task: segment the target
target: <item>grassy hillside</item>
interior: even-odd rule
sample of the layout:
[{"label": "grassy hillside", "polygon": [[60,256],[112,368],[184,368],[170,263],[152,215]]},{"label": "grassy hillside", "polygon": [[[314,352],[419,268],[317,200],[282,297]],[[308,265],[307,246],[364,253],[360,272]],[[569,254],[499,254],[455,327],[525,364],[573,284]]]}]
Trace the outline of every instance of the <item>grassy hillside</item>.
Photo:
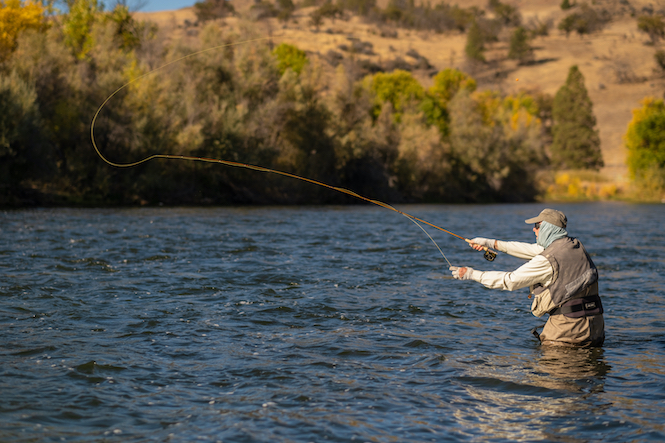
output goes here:
[{"label": "grassy hillside", "polygon": [[[242,17],[248,14],[254,0],[233,0],[240,17],[227,18],[219,23],[230,32],[240,27],[250,25],[267,36],[272,35],[276,43],[286,42],[295,45],[309,53],[324,56],[331,51],[350,57],[361,58],[377,64],[399,58],[416,65],[415,54],[423,57],[432,65],[430,69],[413,72],[426,87],[433,72],[449,67],[470,71],[479,82],[479,89],[489,88],[512,92],[520,90],[541,91],[553,95],[564,82],[570,66],[577,64],[584,75],[597,119],[605,165],[601,172],[608,181],[619,183],[626,181],[625,150],[622,139],[633,110],[645,96],[663,97],[665,79],[657,72],[653,54],[664,44],[650,46],[648,36],[638,31],[635,17],[645,8],[665,9],[665,3],[642,0],[597,0],[593,2],[613,13],[613,20],[599,32],[582,36],[572,33],[568,37],[555,27],[566,13],[560,9],[560,0],[508,0],[503,2],[518,7],[525,24],[533,20],[553,23],[548,35],[536,38],[531,43],[535,50],[535,62],[521,66],[507,58],[509,35],[500,35],[500,41],[489,45],[487,53],[488,63],[480,68],[469,66],[463,54],[467,35],[457,32],[439,34],[432,32],[390,28],[364,23],[361,18],[352,16],[344,20],[325,20],[318,30],[310,24],[309,15],[315,7],[297,9],[292,19],[285,25],[272,18],[250,23]],[[154,21],[167,38],[177,39],[195,35],[200,30],[192,7],[178,10],[136,14],[137,19]],[[372,54],[348,53],[339,48],[356,41],[371,43]],[[462,6],[487,7],[487,0],[466,0]],[[378,6],[384,7],[388,0],[379,0]]]}]

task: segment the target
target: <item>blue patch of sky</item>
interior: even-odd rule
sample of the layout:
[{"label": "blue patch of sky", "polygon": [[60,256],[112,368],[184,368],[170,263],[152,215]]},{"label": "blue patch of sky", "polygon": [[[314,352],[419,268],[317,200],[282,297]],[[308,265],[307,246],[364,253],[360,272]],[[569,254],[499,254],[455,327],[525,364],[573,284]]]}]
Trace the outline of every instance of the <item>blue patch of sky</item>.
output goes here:
[{"label": "blue patch of sky", "polygon": [[148,12],[160,11],[165,10],[173,10],[193,6],[197,0],[142,0],[137,1],[135,0],[133,5],[129,2],[130,9],[136,10],[136,7],[132,8],[132,6],[138,6],[140,7],[139,11]]}]

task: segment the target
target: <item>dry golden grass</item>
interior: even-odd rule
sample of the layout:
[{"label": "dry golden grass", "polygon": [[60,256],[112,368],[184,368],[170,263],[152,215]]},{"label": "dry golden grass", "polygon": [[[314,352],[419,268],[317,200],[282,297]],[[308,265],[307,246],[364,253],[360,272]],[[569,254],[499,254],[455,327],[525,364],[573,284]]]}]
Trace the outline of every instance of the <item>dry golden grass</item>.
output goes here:
[{"label": "dry golden grass", "polygon": [[[665,89],[665,78],[656,73],[656,65],[653,55],[664,43],[656,47],[647,44],[649,38],[637,30],[636,19],[628,14],[614,20],[600,32],[582,37],[572,33],[568,38],[556,29],[556,23],[566,14],[559,8],[561,0],[504,0],[520,9],[524,22],[537,17],[540,21],[552,20],[555,25],[548,36],[540,37],[533,41],[536,63],[523,67],[505,59],[508,49],[507,36],[489,48],[487,53],[490,63],[482,69],[471,73],[479,80],[480,88],[498,89],[509,93],[521,90],[540,91],[553,95],[564,82],[571,65],[577,65],[586,78],[586,86],[594,105],[605,163],[601,175],[611,182],[622,184],[626,181],[625,151],[623,137],[634,110],[645,96],[662,97]],[[324,55],[330,50],[341,51],[338,46],[349,43],[349,37],[372,43],[375,56],[355,55],[378,63],[398,57],[414,62],[406,53],[413,49],[426,58],[436,70],[453,67],[469,71],[464,58],[465,35],[458,33],[439,34],[398,29],[396,37],[381,37],[381,30],[375,25],[366,24],[356,16],[346,20],[325,21],[318,31],[310,24],[309,15],[314,8],[303,8],[296,11],[292,21],[284,25],[273,19],[250,24],[251,28],[264,35],[273,35],[276,43],[287,42],[311,53]],[[179,38],[185,33],[197,33],[196,18],[192,8],[151,13],[136,13],[137,19],[154,21],[171,38]],[[665,0],[629,0],[639,14],[643,6],[652,5],[656,10],[665,8]],[[231,32],[249,23],[240,18],[227,18],[219,23]],[[253,0],[234,0],[235,9],[242,15],[249,11]],[[622,7],[619,0],[595,0],[610,9]],[[464,6],[486,7],[488,0],[465,0]],[[417,71],[415,74],[426,87],[430,84],[430,73]],[[388,0],[379,0],[379,5],[384,7]]]}]

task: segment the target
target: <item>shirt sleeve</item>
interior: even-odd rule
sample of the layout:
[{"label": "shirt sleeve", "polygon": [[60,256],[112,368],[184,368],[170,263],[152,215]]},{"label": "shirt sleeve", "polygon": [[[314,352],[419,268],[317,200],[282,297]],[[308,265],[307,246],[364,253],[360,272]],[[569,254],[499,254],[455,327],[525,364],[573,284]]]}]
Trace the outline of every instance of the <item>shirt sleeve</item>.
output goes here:
[{"label": "shirt sleeve", "polygon": [[547,259],[541,255],[537,255],[528,262],[511,272],[491,271],[480,271],[474,270],[471,276],[471,279],[478,282],[491,289],[499,289],[511,291],[533,285],[537,283],[544,285],[548,285],[551,281],[553,274],[553,270],[551,265]]},{"label": "shirt sleeve", "polygon": [[496,240],[496,248],[497,250],[522,259],[530,260],[539,254],[543,252],[544,248],[536,243],[529,243],[510,241],[512,242]]}]

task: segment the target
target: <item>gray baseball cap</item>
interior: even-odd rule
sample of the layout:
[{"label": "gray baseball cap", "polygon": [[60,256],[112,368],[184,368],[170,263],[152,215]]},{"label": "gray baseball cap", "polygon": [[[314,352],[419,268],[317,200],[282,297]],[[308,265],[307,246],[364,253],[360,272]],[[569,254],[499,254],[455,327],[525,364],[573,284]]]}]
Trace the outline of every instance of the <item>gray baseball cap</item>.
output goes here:
[{"label": "gray baseball cap", "polygon": [[560,211],[552,209],[544,209],[538,216],[525,220],[525,223],[530,224],[545,221],[561,228],[566,228],[567,224],[567,218],[564,213]]}]

